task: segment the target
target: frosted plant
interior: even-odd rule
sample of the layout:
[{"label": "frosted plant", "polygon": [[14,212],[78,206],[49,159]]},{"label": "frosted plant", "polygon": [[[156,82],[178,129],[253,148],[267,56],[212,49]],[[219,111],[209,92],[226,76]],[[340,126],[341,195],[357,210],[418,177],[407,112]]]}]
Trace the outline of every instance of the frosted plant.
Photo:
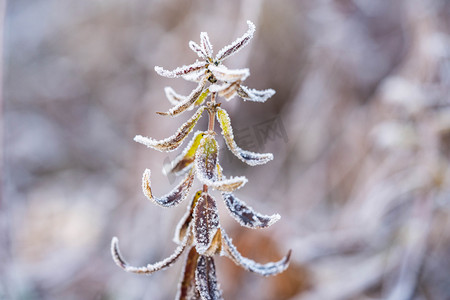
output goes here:
[{"label": "frosted plant", "polygon": [[273,159],[273,155],[269,153],[260,154],[241,149],[234,141],[233,132],[229,116],[216,100],[219,96],[229,100],[237,95],[245,100],[264,102],[276,92],[270,89],[260,91],[246,87],[242,83],[250,74],[248,69],[231,70],[222,65],[223,61],[243,48],[253,36],[255,28],[253,22],[247,21],[249,29],[243,36],[221,50],[213,58],[213,49],[206,32],[200,33],[200,45],[190,40],[189,46],[201,59],[192,64],[169,71],[159,67],[154,68],[159,75],[171,78],[181,77],[199,84],[188,96],[181,96],[169,87],[165,87],[165,93],[170,103],[174,106],[166,112],[158,114],[175,116],[198,107],[193,116],[179,128],[173,136],[162,140],[158,140],[137,135],[134,140],[158,151],[172,151],[178,149],[195,126],[205,110],[209,113],[208,130],[196,132],[184,150],[163,171],[184,176],[180,183],[169,193],[161,197],[154,196],[151,188],[150,171],[145,169],[142,180],[142,191],[148,199],[163,207],[171,207],[179,204],[188,197],[195,178],[203,184],[203,189],[195,192],[185,214],[177,226],[174,239],[179,246],[171,256],[159,262],[141,267],[130,266],[121,256],[117,237],[112,238],[111,252],[114,260],[118,266],[129,272],[144,274],[150,274],[170,266],[178,259],[185,250],[188,252],[181,281],[176,299],[223,299],[216,277],[214,255],[228,256],[231,260],[245,269],[266,276],[278,274],[288,267],[290,256],[290,250],[284,258],[276,262],[261,264],[242,256],[233,244],[231,239],[220,225],[216,202],[209,192],[209,188],[220,191],[231,216],[243,226],[251,228],[266,228],[280,219],[279,214],[265,215],[256,212],[232,193],[242,187],[248,180],[243,176],[226,178],[218,161],[219,149],[214,130],[215,118],[219,122],[222,134],[230,151],[242,161],[252,166],[264,164]]}]

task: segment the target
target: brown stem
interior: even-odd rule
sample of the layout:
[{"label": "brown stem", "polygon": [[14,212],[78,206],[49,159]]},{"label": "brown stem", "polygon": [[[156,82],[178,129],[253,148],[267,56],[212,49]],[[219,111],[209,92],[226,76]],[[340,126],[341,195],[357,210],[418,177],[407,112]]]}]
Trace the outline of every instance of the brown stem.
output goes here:
[{"label": "brown stem", "polygon": [[[215,104],[216,93],[212,93],[211,95],[211,99],[208,111],[209,114],[208,131],[212,132],[214,131],[215,119]],[[205,183],[203,186],[203,192],[207,193],[208,191],[208,187]]]}]

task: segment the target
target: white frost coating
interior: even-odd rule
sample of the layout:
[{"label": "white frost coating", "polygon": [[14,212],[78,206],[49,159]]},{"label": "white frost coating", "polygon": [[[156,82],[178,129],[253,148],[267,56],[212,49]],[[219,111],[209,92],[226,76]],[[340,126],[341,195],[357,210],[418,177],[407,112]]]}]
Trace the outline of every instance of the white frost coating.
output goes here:
[{"label": "white frost coating", "polygon": [[192,41],[190,41],[189,44],[189,46],[191,49],[192,50],[197,53],[197,54],[200,58],[207,59],[207,55],[203,49],[196,43]]},{"label": "white frost coating", "polygon": [[[201,141],[195,155],[195,167],[197,178],[202,182],[212,182],[217,181],[217,170],[218,158],[219,154],[217,142],[212,135],[206,135]],[[205,149],[209,147],[214,149]],[[207,151],[211,151],[208,154]],[[209,143],[209,146],[206,144]]]},{"label": "white frost coating", "polygon": [[224,254],[230,258],[238,265],[249,271],[257,273],[263,276],[270,276],[275,275],[282,272],[288,268],[290,259],[291,250],[289,250],[288,254],[280,260],[276,262],[272,262],[264,264],[258,263],[250,259],[243,257],[232,243],[232,239],[228,237],[224,230],[222,230],[223,244],[225,251],[220,254],[222,255]]},{"label": "white frost coating", "polygon": [[[165,87],[164,89],[166,97],[168,100],[172,105],[176,105],[180,103],[181,102],[185,101],[186,97],[177,93],[170,87]],[[189,108],[192,109],[192,107]]]},{"label": "white frost coating", "polygon": [[224,192],[232,192],[244,186],[248,181],[248,179],[244,176],[238,176],[236,177],[230,177],[229,179],[217,180],[216,181],[210,180],[205,180],[203,177],[203,181],[199,180],[204,184],[205,184],[214,189],[217,190]]},{"label": "white frost coating", "polygon": [[179,114],[192,107],[193,105],[202,93],[205,87],[206,83],[206,78],[204,78],[192,92],[182,101],[181,101],[173,107],[166,112],[164,113],[159,113],[157,114],[175,116]]},{"label": "white frost coating", "polygon": [[205,67],[208,63],[205,61],[198,61],[198,59],[195,63],[188,65],[184,65],[173,70],[172,71],[166,70],[159,66],[155,66],[155,71],[161,76],[169,78],[176,78],[190,73],[198,70]]},{"label": "white frost coating", "polygon": [[219,229],[220,225],[218,212],[215,200],[209,195],[204,193],[198,200],[198,202],[194,210],[193,232],[194,240],[194,244],[198,253],[201,254],[205,254],[210,247],[213,241],[213,239]]},{"label": "white frost coating", "polygon": [[200,36],[201,46],[207,57],[211,58],[213,53],[213,49],[211,44],[209,38],[208,34],[205,32],[201,32]]},{"label": "white frost coating", "polygon": [[242,161],[252,166],[264,164],[269,161],[273,160],[273,154],[269,153],[257,153],[245,150],[239,148],[234,140],[234,137],[230,119],[227,112],[218,107],[216,115],[222,130],[222,134],[230,151]]},{"label": "white frost coating", "polygon": [[[174,160],[170,162],[170,165],[164,165],[163,170],[162,169],[164,175],[166,175],[172,172],[175,167],[184,159],[189,151],[193,146],[193,145],[197,138],[201,138],[198,136],[201,134],[205,134],[205,132],[203,131],[196,131],[193,137],[186,147],[183,150]],[[187,171],[192,167],[192,163],[194,159],[192,159],[192,162],[187,165],[181,170],[174,172],[175,175],[179,175],[183,174]]]},{"label": "white frost coating", "polygon": [[194,172],[191,170],[180,183],[174,189],[164,196],[160,197],[154,197],[152,193],[150,177],[151,173],[150,169],[146,169],[143,174],[142,181],[142,189],[145,196],[151,201],[163,207],[172,207],[176,206],[184,200],[188,195],[193,183],[194,179]]},{"label": "white frost coating", "polygon": [[196,285],[199,292],[201,296],[202,300],[223,300],[222,293],[218,283],[216,274],[214,261],[212,257],[200,256],[197,262],[197,267],[195,273]]},{"label": "white frost coating", "polygon": [[250,74],[250,72],[248,68],[242,69],[229,69],[227,68],[223,65],[216,66],[212,64],[211,63],[208,68],[214,75],[218,80],[227,82],[244,81]]},{"label": "white frost coating", "polygon": [[250,100],[250,101],[263,103],[264,102],[275,94],[275,90],[271,89],[262,90],[250,89],[248,87],[244,86],[241,85],[237,92],[240,97],[245,101],[246,100]]},{"label": "white frost coating", "polygon": [[201,115],[205,109],[205,107],[201,106],[192,117],[179,128],[174,135],[165,139],[159,141],[152,138],[146,137],[139,135],[135,135],[134,141],[142,144],[150,148],[163,152],[168,152],[176,150],[179,147],[190,132],[193,129]]},{"label": "white frost coating", "polygon": [[239,51],[249,43],[253,36],[255,31],[255,26],[251,21],[247,21],[247,23],[249,27],[248,31],[241,37],[237,39],[232,43],[230,45],[226,46],[219,51],[216,56],[216,60],[222,61],[229,57],[229,56],[233,55]]},{"label": "white frost coating", "polygon": [[254,211],[254,209],[230,193],[222,193],[223,199],[232,217],[243,226],[254,229],[261,228],[265,228],[270,226],[279,220],[282,217],[278,214],[270,215],[264,215]]},{"label": "white frost coating", "polygon": [[155,272],[166,268],[172,265],[179,257],[186,247],[189,240],[190,236],[191,235],[187,234],[182,244],[176,248],[173,254],[169,257],[161,261],[154,264],[148,264],[147,266],[139,267],[130,266],[123,258],[120,252],[119,243],[117,237],[113,237],[111,244],[111,252],[114,262],[120,267],[126,271],[129,272],[141,274],[151,274]]},{"label": "white frost coating", "polygon": [[188,81],[195,82],[197,83],[203,80],[205,76],[206,72],[206,69],[200,69],[200,70],[192,72],[188,74],[184,75],[182,75],[182,78]]},{"label": "white frost coating", "polygon": [[211,84],[209,87],[209,89],[211,93],[216,92],[220,92],[228,88],[229,88],[232,83],[226,83],[222,84]]}]

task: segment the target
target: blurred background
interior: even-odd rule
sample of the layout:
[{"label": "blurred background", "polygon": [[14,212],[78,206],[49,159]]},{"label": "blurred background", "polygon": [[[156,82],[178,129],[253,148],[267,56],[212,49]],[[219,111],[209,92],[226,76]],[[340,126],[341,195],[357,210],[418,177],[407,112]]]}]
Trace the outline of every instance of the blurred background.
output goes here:
[{"label": "blurred background", "polygon": [[[216,258],[218,277],[226,299],[327,299],[450,299],[450,2],[445,0],[355,0],[281,1],[35,0],[13,0],[3,5],[3,99],[2,196],[0,207],[0,299],[174,299],[182,262],[149,277],[126,273],[113,264],[109,249],[112,236],[118,236],[124,257],[133,265],[144,265],[168,257],[177,246],[171,241],[176,224],[184,213],[187,202],[170,210],[149,203],[141,192],[141,176],[145,168],[151,168],[154,193],[161,196],[179,181],[160,172],[164,163],[175,157],[176,153],[159,153],[132,141],[136,133],[160,139],[169,136],[190,116],[189,112],[174,119],[154,114],[170,107],[162,89],[169,85],[181,94],[188,94],[196,85],[183,80],[158,77],[152,68],[157,65],[170,69],[196,61],[196,55],[188,48],[188,40],[199,41],[199,32],[207,31],[216,52],[247,31],[246,20],[252,20],[258,29],[253,40],[243,51],[227,60],[227,67],[250,67],[251,75],[245,84],[256,89],[274,88],[278,93],[264,104],[234,100],[221,104],[231,116],[238,144],[247,150],[273,152],[276,159],[264,166],[248,167],[221,147],[221,159],[225,175],[246,175],[250,182],[235,194],[263,214],[281,213],[282,219],[269,229],[253,230],[240,227],[226,211],[222,201],[218,201],[222,225],[243,254],[262,263],[281,258],[289,249],[293,250],[291,266],[284,274],[267,279],[238,268],[228,258]],[[207,118],[203,118],[196,127],[205,129]]]}]

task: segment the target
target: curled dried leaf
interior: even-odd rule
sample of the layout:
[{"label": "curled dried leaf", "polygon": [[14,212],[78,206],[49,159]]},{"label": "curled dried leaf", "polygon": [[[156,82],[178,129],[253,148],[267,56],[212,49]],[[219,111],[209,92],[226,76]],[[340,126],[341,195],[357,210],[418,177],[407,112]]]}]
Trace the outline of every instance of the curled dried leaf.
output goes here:
[{"label": "curled dried leaf", "polygon": [[280,260],[276,262],[272,262],[264,264],[257,263],[250,259],[243,257],[232,243],[232,241],[222,229],[223,247],[226,255],[230,258],[238,265],[249,271],[257,273],[263,276],[270,276],[278,274],[286,270],[289,265],[291,250],[289,250],[288,254]]},{"label": "curled dried leaf", "polygon": [[169,78],[174,78],[189,74],[193,72],[197,71],[203,68],[207,65],[207,61],[197,61],[194,63],[186,66],[186,65],[179,67],[172,71],[166,70],[161,67],[157,66],[154,67],[155,71],[161,76],[163,76]]},{"label": "curled dried leaf", "polygon": [[273,159],[273,155],[270,153],[256,153],[244,150],[238,147],[234,140],[233,130],[232,128],[230,119],[226,111],[218,107],[216,115],[222,130],[222,134],[230,151],[242,161],[252,166],[264,164]]},{"label": "curled dried leaf", "polygon": [[207,133],[201,141],[195,155],[195,166],[197,177],[202,183],[207,184],[217,180],[218,149],[217,141],[215,139],[213,135]]},{"label": "curled dried leaf", "polygon": [[178,148],[182,143],[186,137],[193,129],[200,118],[205,108],[204,106],[201,106],[193,116],[178,129],[176,133],[172,136],[163,140],[155,140],[155,139],[138,135],[134,139],[135,141],[145,145],[156,150],[161,151],[172,151]]},{"label": "curled dried leaf", "polygon": [[214,237],[219,229],[219,218],[215,200],[207,193],[203,193],[201,197],[199,198],[194,210],[193,234],[194,238],[194,243],[198,253],[203,255],[207,253],[212,244]]},{"label": "curled dried leaf", "polygon": [[190,204],[187,208],[187,210],[185,214],[181,219],[178,224],[175,231],[174,242],[178,244],[182,243],[188,233],[188,229],[190,228],[191,222],[192,221],[195,207],[197,204],[198,200],[202,194],[202,190],[198,190],[200,191],[197,191],[192,199]]},{"label": "curled dried leaf", "polygon": [[217,80],[228,82],[243,81],[250,75],[249,69],[237,69],[235,70],[226,68],[224,65],[218,65],[218,66],[211,64],[208,68],[213,74]]},{"label": "curled dried leaf", "polygon": [[172,265],[179,258],[181,254],[185,249],[189,239],[189,236],[186,237],[182,244],[176,248],[175,252],[169,257],[161,261],[154,264],[148,264],[147,266],[139,267],[130,266],[123,258],[120,252],[118,241],[117,237],[113,237],[111,244],[111,252],[113,259],[117,265],[126,271],[139,274],[151,274],[155,272],[166,268]]},{"label": "curled dried leaf", "polygon": [[[190,95],[186,97],[183,101],[181,101],[176,105],[170,109],[166,112],[157,112],[158,114],[163,115],[168,115],[175,116],[182,113],[183,112],[190,108],[199,98],[202,94],[203,94],[206,83],[206,79],[203,79],[196,88],[192,91]],[[203,101],[205,99],[207,94],[203,97]]]},{"label": "curled dried leaf", "polygon": [[151,172],[148,168],[144,172],[142,180],[142,186],[143,192],[148,199],[163,207],[172,207],[177,205],[183,201],[187,196],[193,183],[194,179],[194,173],[192,169],[180,183],[170,192],[164,196],[160,197],[154,197],[152,193],[150,177]]},{"label": "curled dried leaf", "polygon": [[178,300],[201,300],[200,294],[197,288],[195,277],[199,255],[193,246],[189,252],[186,259],[183,270],[184,270],[182,276],[182,281],[180,282],[178,292],[176,298]]},{"label": "curled dried leaf", "polygon": [[164,166],[163,171],[165,174],[172,173],[178,175],[182,174],[189,169],[194,161],[196,152],[206,132],[198,131],[194,135],[192,139],[186,147],[170,164],[170,166]]},{"label": "curled dried leaf", "polygon": [[280,219],[280,214],[275,214],[270,216],[261,214],[256,212],[249,206],[247,204],[236,197],[231,193],[222,193],[223,199],[227,207],[233,218],[237,221],[243,226],[250,228],[265,228],[270,226]]},{"label": "curled dried leaf", "polygon": [[181,102],[185,101],[186,97],[177,93],[170,87],[165,87],[164,89],[166,97],[172,105],[177,105]]},{"label": "curled dried leaf", "polygon": [[237,89],[237,93],[244,101],[248,100],[256,102],[260,102],[262,103],[275,94],[275,91],[272,89],[261,90],[251,89],[245,86],[240,85]]},{"label": "curled dried leaf", "polygon": [[216,56],[216,60],[221,61],[225,60],[225,59],[241,50],[243,47],[247,45],[252,38],[255,31],[255,26],[251,21],[247,21],[247,23],[249,27],[248,31],[241,37],[237,39],[232,43],[230,45],[226,46],[218,52]]},{"label": "curled dried leaf", "polygon": [[219,300],[223,299],[221,290],[220,290],[216,274],[214,261],[212,257],[205,256],[201,255],[198,260],[197,264],[197,268],[195,274],[197,288],[203,300]]},{"label": "curled dried leaf", "polygon": [[206,184],[212,188],[223,192],[232,192],[240,188],[245,185],[248,181],[246,177],[242,176],[237,176],[239,177],[232,177],[228,179],[224,179],[215,181],[209,180],[205,181]]}]

